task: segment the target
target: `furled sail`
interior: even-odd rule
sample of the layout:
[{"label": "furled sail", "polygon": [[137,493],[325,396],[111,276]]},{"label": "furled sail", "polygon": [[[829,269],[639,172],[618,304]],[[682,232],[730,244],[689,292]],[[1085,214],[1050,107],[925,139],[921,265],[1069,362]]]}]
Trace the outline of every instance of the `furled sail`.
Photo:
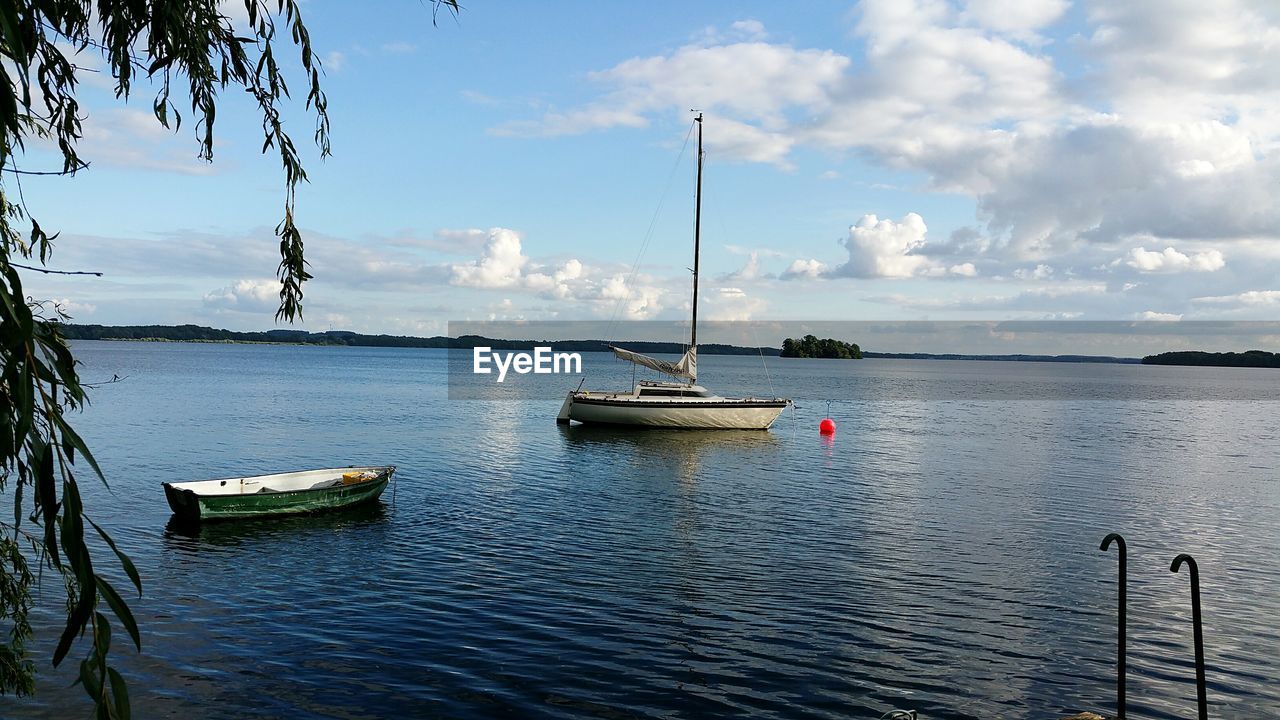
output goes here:
[{"label": "furled sail", "polygon": [[609,346],[617,357],[674,377],[685,379],[696,383],[697,367],[697,356],[696,347],[690,347],[676,363],[669,362],[637,353],[621,348]]}]

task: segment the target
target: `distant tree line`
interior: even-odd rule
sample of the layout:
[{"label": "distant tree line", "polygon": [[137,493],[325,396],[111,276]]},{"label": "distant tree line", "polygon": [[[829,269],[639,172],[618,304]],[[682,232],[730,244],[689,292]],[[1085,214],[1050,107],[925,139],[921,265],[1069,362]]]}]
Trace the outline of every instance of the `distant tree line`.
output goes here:
[{"label": "distant tree line", "polygon": [[894,359],[954,360],[987,361],[1094,363],[1137,364],[1142,361],[1138,358],[1107,356],[1067,355],[993,354],[989,355],[944,353],[894,353],[863,351],[863,358]]},{"label": "distant tree line", "polygon": [[809,358],[862,359],[861,349],[857,344],[844,342],[830,338],[820,340],[815,336],[811,334],[799,339],[785,338],[780,354],[782,357]]},{"label": "distant tree line", "polygon": [[[338,346],[436,348],[469,348],[483,346],[506,350],[531,350],[535,347],[551,345],[560,352],[609,352],[609,343],[602,340],[513,340],[490,338],[477,335],[465,335],[455,338],[442,336],[424,337],[361,334],[349,331],[329,331],[312,333],[307,331],[279,329],[256,332],[240,332],[194,325],[105,326],[90,324],[68,324],[60,326],[69,340],[139,340],[187,342],[262,343]],[[700,353],[710,355],[779,355],[779,349],[764,347],[745,347],[721,344],[699,345]],[[684,344],[669,342],[628,342],[626,347],[637,352],[656,354],[682,354],[686,348]]]},{"label": "distant tree line", "polygon": [[71,340],[155,340],[191,342],[264,343],[398,347],[448,347],[448,338],[420,338],[384,335],[364,335],[347,331],[330,331],[314,333],[308,331],[279,329],[259,332],[239,332],[188,324],[175,326],[157,325],[131,326],[113,326],[69,324],[62,326],[65,337]]},{"label": "distant tree line", "polygon": [[1190,351],[1168,352],[1144,357],[1141,363],[1157,365],[1208,366],[1280,368],[1280,354],[1257,350],[1252,350],[1240,353],[1231,352],[1215,353],[1199,351]]}]

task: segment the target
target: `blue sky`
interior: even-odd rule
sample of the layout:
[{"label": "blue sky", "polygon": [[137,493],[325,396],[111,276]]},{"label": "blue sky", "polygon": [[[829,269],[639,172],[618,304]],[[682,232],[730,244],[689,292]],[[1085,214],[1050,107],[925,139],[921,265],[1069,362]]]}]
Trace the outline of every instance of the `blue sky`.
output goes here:
[{"label": "blue sky", "polygon": [[[442,333],[449,320],[680,319],[687,315],[692,215],[693,149],[681,151],[695,106],[707,112],[707,167],[703,243],[703,316],[716,319],[913,320],[917,319],[1270,320],[1280,306],[1280,181],[1280,79],[1280,10],[1272,2],[1130,2],[881,0],[803,3],[470,3],[456,20],[419,3],[311,0],[303,12],[325,66],[335,155],[322,163],[309,144],[313,123],[298,102],[287,126],[306,154],[311,182],[299,191],[298,213],[315,279],[306,285],[304,328],[423,335]],[[88,170],[71,179],[30,178],[22,184],[29,207],[46,228],[60,230],[52,267],[105,272],[104,278],[29,277],[31,295],[59,300],[80,323],[199,323],[238,330],[273,326],[275,252],[284,185],[277,159],[259,154],[258,122],[242,93],[228,92],[219,113],[215,163],[200,164],[190,122],[171,134],[149,118],[152,92],[140,85],[127,106],[114,100],[108,79],[87,72],[82,78]],[[25,170],[54,165],[48,149],[33,148],[21,162]]]}]

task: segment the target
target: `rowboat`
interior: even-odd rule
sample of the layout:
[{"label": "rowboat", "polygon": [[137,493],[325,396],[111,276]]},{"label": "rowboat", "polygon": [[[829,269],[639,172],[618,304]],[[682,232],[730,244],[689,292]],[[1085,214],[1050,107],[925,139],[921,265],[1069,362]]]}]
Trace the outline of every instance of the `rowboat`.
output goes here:
[{"label": "rowboat", "polygon": [[381,495],[395,470],[395,466],[347,467],[177,483],[162,483],[168,503],[177,517],[189,521],[244,518],[326,511],[374,501]]}]

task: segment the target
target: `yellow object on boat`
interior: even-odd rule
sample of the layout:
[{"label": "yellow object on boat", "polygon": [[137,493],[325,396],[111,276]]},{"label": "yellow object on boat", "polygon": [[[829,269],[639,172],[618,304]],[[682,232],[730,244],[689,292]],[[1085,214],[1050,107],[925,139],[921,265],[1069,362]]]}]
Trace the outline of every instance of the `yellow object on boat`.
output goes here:
[{"label": "yellow object on boat", "polygon": [[360,483],[373,478],[375,474],[365,471],[355,472],[343,473],[342,477],[342,481],[344,485]]}]

